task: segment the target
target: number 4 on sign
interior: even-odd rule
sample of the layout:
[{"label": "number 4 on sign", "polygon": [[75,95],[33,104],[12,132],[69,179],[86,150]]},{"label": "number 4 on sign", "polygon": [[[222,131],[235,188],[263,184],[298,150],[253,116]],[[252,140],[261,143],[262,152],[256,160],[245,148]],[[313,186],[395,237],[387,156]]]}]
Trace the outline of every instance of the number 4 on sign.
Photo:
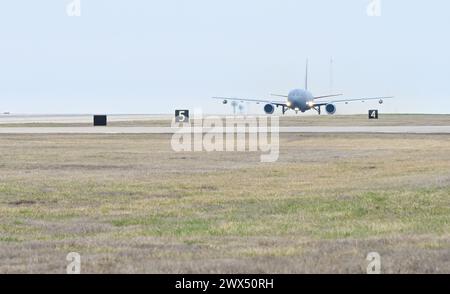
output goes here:
[{"label": "number 4 on sign", "polygon": [[379,115],[378,114],[378,110],[369,110],[369,119],[378,119]]}]

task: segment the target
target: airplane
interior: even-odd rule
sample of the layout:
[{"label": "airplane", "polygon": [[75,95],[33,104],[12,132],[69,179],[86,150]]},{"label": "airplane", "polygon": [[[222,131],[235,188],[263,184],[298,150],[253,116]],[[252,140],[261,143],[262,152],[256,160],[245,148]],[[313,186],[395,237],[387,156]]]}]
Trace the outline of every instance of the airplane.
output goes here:
[{"label": "airplane", "polygon": [[380,97],[352,99],[343,99],[324,101],[321,99],[343,96],[343,94],[336,94],[320,96],[314,96],[308,89],[308,60],[306,63],[305,88],[303,89],[295,89],[290,91],[288,95],[271,94],[270,96],[286,98],[286,101],[263,100],[257,99],[247,99],[223,97],[211,97],[215,99],[223,100],[223,104],[228,104],[229,101],[236,102],[254,102],[258,104],[265,103],[264,110],[266,114],[271,115],[275,112],[275,108],[282,107],[282,112],[284,116],[288,110],[294,110],[298,115],[298,112],[306,113],[306,111],[313,110],[317,111],[320,116],[322,112],[322,107],[325,107],[325,111],[330,115],[335,115],[337,108],[335,104],[340,103],[346,103],[358,101],[364,102],[370,100],[378,100],[379,104],[383,104],[385,99],[391,99],[395,97],[391,96],[385,97]]}]

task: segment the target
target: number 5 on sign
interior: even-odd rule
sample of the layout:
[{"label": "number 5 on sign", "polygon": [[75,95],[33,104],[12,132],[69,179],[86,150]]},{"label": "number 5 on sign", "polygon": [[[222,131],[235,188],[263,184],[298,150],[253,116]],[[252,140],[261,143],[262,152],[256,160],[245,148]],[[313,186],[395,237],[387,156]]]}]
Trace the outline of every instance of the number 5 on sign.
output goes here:
[{"label": "number 5 on sign", "polygon": [[175,112],[175,116],[176,122],[187,123],[189,122],[189,110],[176,110]]}]

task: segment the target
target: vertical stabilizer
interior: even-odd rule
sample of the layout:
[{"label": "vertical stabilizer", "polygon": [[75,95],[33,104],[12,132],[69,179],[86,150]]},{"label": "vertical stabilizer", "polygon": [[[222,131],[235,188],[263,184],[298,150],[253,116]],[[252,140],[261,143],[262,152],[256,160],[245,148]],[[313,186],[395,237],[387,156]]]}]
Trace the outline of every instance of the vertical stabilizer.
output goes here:
[{"label": "vertical stabilizer", "polygon": [[308,90],[308,69],[309,61],[307,58],[306,63],[306,67],[305,82],[305,90]]}]

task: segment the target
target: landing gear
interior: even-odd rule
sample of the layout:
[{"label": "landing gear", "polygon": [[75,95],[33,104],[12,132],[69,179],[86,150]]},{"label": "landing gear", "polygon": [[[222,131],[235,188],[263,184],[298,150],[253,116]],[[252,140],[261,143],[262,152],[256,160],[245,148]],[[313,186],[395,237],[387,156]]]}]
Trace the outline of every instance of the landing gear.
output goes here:
[{"label": "landing gear", "polygon": [[284,105],[279,104],[275,106],[278,108],[281,106],[282,108],[282,112],[284,116],[285,114],[290,108]]},{"label": "landing gear", "polygon": [[321,115],[321,106],[316,107],[318,108],[314,107],[314,109],[319,113],[317,114]]}]

